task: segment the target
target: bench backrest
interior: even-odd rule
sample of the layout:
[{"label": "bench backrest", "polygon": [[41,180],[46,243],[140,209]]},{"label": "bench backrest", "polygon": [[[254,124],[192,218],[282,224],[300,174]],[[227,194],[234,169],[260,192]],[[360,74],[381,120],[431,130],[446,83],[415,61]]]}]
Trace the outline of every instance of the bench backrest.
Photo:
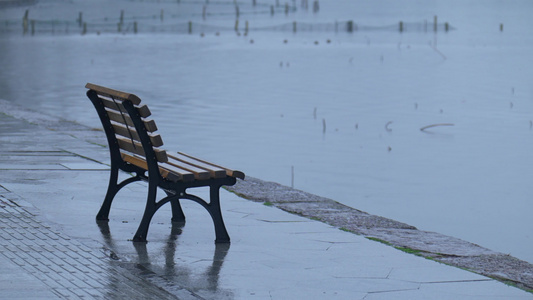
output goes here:
[{"label": "bench backrest", "polygon": [[166,151],[160,148],[163,144],[162,138],[156,133],[157,127],[154,120],[148,119],[151,113],[146,105],[141,105],[141,99],[133,94],[129,94],[89,83],[85,86],[90,90],[86,93],[93,103],[98,112],[107,136],[110,147],[112,159],[122,159],[121,152],[127,152],[145,157],[147,162],[154,158],[159,162],[165,162],[169,160]]},{"label": "bench backrest", "polygon": [[149,178],[164,178],[173,182],[182,181],[187,182],[195,180],[201,180],[223,178],[227,176],[244,179],[244,173],[236,170],[232,170],[191,156],[181,152],[174,154],[169,154],[162,148],[163,142],[160,135],[156,133],[157,127],[154,121],[147,118],[152,114],[146,105],[141,105],[141,99],[135,95],[88,83],[85,87],[89,89],[87,95],[94,105],[98,113],[108,140],[111,158],[111,166],[129,172],[136,172],[142,174],[147,170]]}]

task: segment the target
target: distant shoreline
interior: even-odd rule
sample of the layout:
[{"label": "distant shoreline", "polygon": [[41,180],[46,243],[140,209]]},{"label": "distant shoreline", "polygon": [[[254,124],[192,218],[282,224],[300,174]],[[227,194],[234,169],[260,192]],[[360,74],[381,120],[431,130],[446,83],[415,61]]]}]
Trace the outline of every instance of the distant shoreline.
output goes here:
[{"label": "distant shoreline", "polygon": [[26,6],[33,5],[37,3],[37,0],[0,0],[0,9],[9,8],[9,7]]}]

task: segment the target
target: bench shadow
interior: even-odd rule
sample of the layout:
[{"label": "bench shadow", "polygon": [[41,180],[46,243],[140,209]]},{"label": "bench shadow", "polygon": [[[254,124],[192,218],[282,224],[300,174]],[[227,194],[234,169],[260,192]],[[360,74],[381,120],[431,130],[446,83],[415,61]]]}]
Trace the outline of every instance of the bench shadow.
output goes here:
[{"label": "bench shadow", "polygon": [[[227,298],[234,294],[229,290],[221,290],[219,287],[219,277],[226,257],[230,248],[230,243],[214,243],[215,247],[212,258],[199,259],[202,263],[212,260],[211,264],[201,273],[191,271],[199,269],[195,266],[189,265],[186,263],[176,263],[176,253],[178,249],[178,241],[185,223],[173,222],[170,233],[158,254],[163,253],[164,257],[164,264],[157,262],[153,262],[147,249],[147,243],[132,243],[136,253],[136,262],[127,264],[133,264],[125,268],[140,276],[147,275],[151,277],[154,275],[161,277],[164,281],[169,281],[185,288],[189,291],[207,293],[217,297]],[[110,256],[113,260],[113,255],[120,255],[118,251],[117,243],[112,237],[108,222],[99,222],[97,223],[104,242],[111,252]],[[114,262],[110,261],[110,267],[114,267]],[[111,277],[110,285],[115,286]]]}]

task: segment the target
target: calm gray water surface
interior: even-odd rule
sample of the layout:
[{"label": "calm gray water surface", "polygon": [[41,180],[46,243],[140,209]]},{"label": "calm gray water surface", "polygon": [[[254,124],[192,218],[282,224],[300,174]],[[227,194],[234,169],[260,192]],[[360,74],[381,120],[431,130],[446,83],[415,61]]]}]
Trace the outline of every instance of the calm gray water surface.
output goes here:
[{"label": "calm gray water surface", "polygon": [[[533,230],[531,177],[533,87],[533,38],[531,34],[533,5],[530,1],[322,1],[318,15],[301,9],[289,15],[243,14],[250,23],[259,26],[284,24],[295,20],[312,24],[351,20],[361,25],[379,27],[397,24],[400,20],[414,24],[432,22],[435,15],[456,29],[449,32],[399,31],[378,29],[354,32],[314,31],[294,34],[290,31],[250,31],[248,36],[238,36],[230,30],[206,31],[204,36],[173,33],[111,33],[79,35],[74,33],[25,35],[13,33],[0,35],[0,98],[95,127],[99,127],[94,110],[84,95],[86,81],[136,93],[151,107],[168,149],[178,149],[243,170],[249,175],[290,185],[293,180],[296,188],[332,198],[356,208],[411,224],[421,229],[452,235],[532,262]],[[123,5],[131,16],[157,16],[163,6],[168,14],[175,8],[154,2],[107,2],[108,10],[117,17]],[[47,10],[62,15],[75,15],[83,8],[89,21],[99,8],[77,1],[67,4],[58,2],[30,8],[30,14],[44,18]],[[200,6],[191,1],[187,6],[191,11],[176,10],[175,17],[162,22],[179,23],[182,17],[207,24],[233,24],[234,16],[222,14],[202,20],[201,14],[193,13]],[[1,20],[21,20],[25,7],[0,11]],[[422,126],[448,122],[455,126],[436,127],[427,132],[420,132]],[[209,11],[228,9],[212,6]]]}]

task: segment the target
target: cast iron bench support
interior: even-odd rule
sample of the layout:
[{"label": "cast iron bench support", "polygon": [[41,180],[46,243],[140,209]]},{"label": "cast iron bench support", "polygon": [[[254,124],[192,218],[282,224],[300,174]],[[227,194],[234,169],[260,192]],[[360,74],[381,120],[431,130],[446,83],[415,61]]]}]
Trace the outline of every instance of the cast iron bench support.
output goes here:
[{"label": "cast iron bench support", "polygon": [[[87,96],[92,102],[99,116],[108,140],[111,160],[111,169],[108,189],[103,203],[96,217],[97,221],[108,221],[112,202],[117,193],[125,186],[131,183],[142,180],[148,182],[147,201],[143,216],[137,231],[133,238],[134,242],[146,242],[150,221],[159,208],[170,201],[171,205],[173,222],[185,222],[185,216],[180,204],[181,199],[191,200],[200,204],[208,211],[214,223],[216,238],[215,243],[230,243],[230,238],[225,227],[221,211],[219,191],[222,186],[236,184],[236,178],[244,179],[244,173],[222,167],[212,163],[179,152],[175,155],[168,154],[165,150],[158,148],[163,144],[159,135],[154,133],[157,129],[154,121],[145,119],[151,114],[146,106],[140,106],[140,100],[137,96],[88,83],[85,87],[89,89]],[[210,191],[210,201],[208,202],[197,196],[187,193],[188,188],[209,187]],[[118,183],[119,170],[136,175]],[[161,189],[167,194],[163,199],[157,200],[157,189]]]}]

